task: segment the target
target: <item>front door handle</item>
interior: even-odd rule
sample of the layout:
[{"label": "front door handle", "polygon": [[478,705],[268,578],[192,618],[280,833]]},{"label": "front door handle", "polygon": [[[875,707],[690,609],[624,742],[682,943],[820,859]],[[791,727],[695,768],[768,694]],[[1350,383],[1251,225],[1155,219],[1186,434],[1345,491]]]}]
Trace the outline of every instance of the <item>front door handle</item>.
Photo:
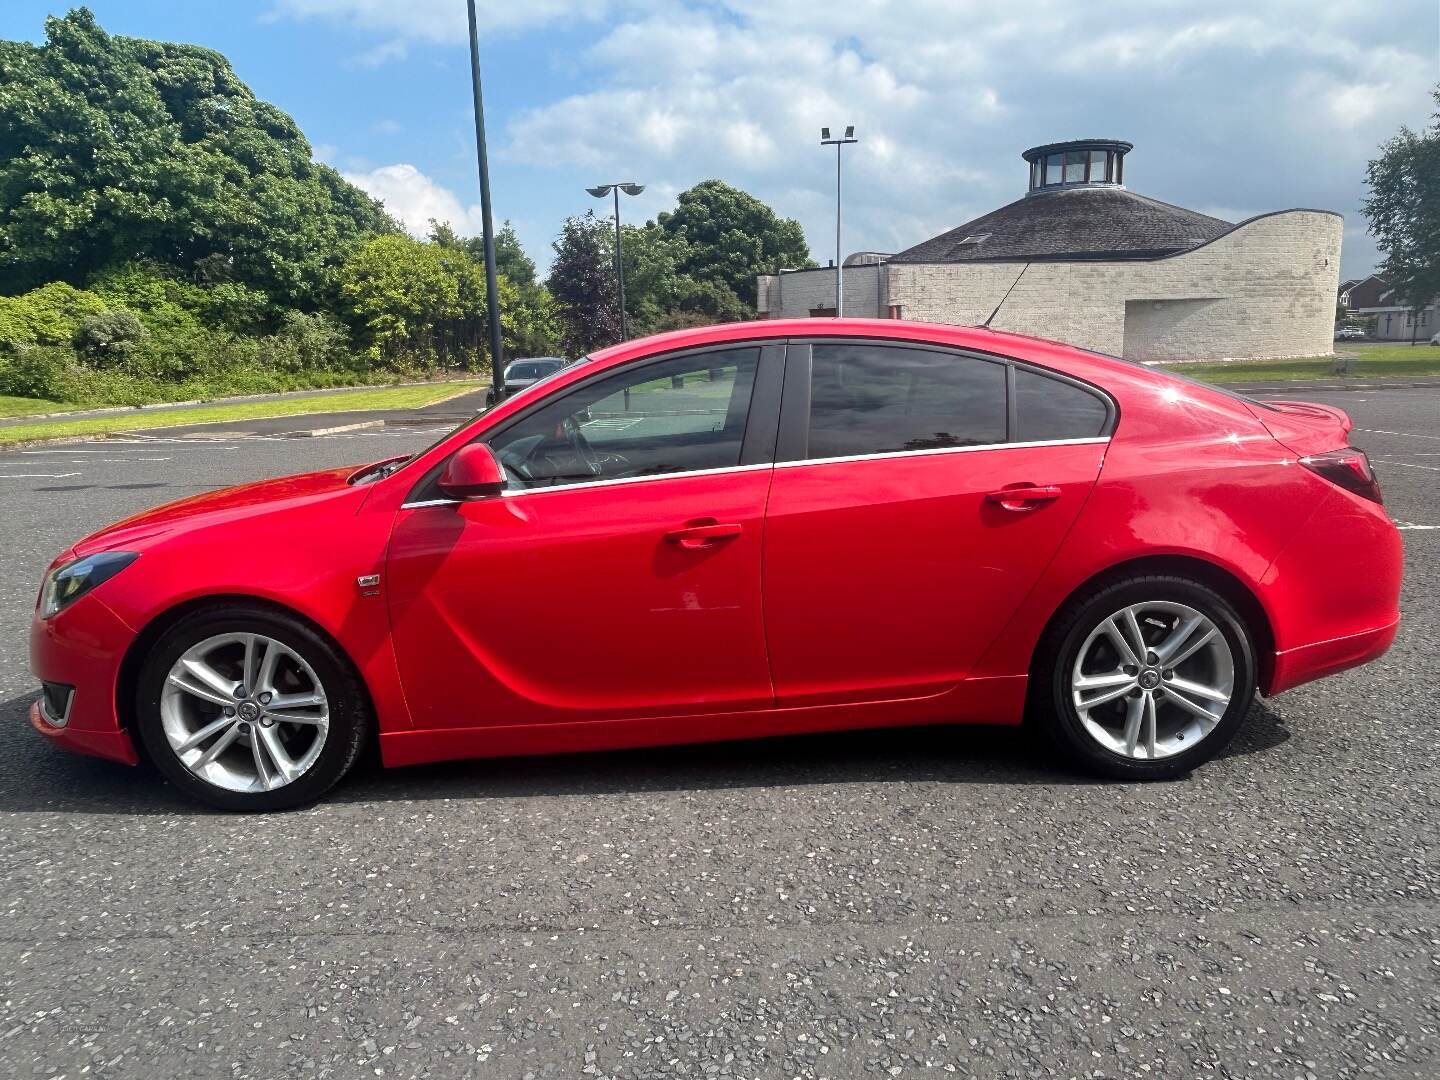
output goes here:
[{"label": "front door handle", "polygon": [[1061,490],[1058,486],[1050,485],[1037,486],[1029,485],[1017,485],[990,492],[985,496],[988,502],[999,504],[1002,508],[1012,511],[1026,511],[1035,509],[1040,504],[1055,500],[1061,496]]},{"label": "front door handle", "polygon": [[666,540],[688,549],[694,549],[708,547],[725,540],[741,535],[742,527],[739,523],[728,524],[713,523],[685,527],[665,533]]}]

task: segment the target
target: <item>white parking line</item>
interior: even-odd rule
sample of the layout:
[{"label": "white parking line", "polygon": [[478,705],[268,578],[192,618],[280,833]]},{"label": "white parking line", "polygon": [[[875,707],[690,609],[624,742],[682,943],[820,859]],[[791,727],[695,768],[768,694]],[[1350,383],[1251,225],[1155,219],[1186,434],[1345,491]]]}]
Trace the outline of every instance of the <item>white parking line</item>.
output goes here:
[{"label": "white parking line", "polygon": [[0,473],[0,479],[37,478],[64,478],[77,477],[82,474],[78,472],[67,472],[58,474],[48,473],[26,473],[10,474]]},{"label": "white parking line", "polygon": [[1423,465],[1398,461],[1386,458],[1373,458],[1372,460],[1379,463],[1423,470],[1440,472],[1440,467],[1429,465]]},{"label": "white parking line", "polygon": [[1355,428],[1354,430],[1362,432],[1380,434],[1418,438],[1440,441],[1440,435],[1428,435],[1379,429],[1375,429]]},{"label": "white parking line", "polygon": [[1414,530],[1421,531],[1440,530],[1440,525],[1428,525],[1397,521],[1396,526],[1398,530]]}]

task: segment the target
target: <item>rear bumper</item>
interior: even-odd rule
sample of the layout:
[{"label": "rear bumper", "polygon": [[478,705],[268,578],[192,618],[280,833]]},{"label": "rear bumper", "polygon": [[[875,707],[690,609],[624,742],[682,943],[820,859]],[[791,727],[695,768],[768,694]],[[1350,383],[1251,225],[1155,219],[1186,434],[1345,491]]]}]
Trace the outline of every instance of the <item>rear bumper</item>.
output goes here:
[{"label": "rear bumper", "polygon": [[127,625],[96,597],[91,594],[49,621],[33,617],[30,638],[30,668],[40,681],[66,684],[75,688],[63,726],[47,717],[38,700],[30,707],[29,718],[35,730],[59,747],[133,765],[140,761],[130,734],[121,727],[116,710],[116,691],[121,661],[134,635]]},{"label": "rear bumper", "polygon": [[1310,681],[1378,659],[1389,649],[1398,632],[1399,622],[1398,617],[1389,624],[1358,633],[1274,653],[1273,671],[1265,694],[1273,695]]}]

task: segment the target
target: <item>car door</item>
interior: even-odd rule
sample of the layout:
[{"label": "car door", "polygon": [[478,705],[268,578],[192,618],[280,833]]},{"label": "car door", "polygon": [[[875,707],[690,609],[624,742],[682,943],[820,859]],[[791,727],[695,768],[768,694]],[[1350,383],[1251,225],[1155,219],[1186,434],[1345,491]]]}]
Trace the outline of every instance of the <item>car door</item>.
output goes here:
[{"label": "car door", "polygon": [[458,503],[441,499],[424,482],[398,514],[388,553],[388,578],[394,643],[402,681],[418,728],[545,723],[755,709],[774,703],[765,648],[760,586],[762,524],[771,477],[783,349],[749,345],[696,351],[628,365],[538,402],[484,438],[504,466],[512,488],[497,497]]},{"label": "car door", "polygon": [[887,342],[833,340],[791,344],[788,353],[777,460],[767,516],[764,557],[765,623],[778,705],[895,699],[939,693],[960,681],[1001,630],[1065,537],[1098,476],[1114,414],[1113,404],[1096,390],[1003,359]]}]

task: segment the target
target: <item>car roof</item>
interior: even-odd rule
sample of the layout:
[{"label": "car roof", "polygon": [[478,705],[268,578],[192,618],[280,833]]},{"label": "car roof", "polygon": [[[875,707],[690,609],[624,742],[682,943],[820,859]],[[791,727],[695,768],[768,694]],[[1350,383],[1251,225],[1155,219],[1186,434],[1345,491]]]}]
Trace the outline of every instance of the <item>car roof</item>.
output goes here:
[{"label": "car roof", "polygon": [[843,318],[798,318],[729,323],[684,329],[620,343],[590,354],[591,370],[662,352],[734,342],[797,338],[871,338],[947,346],[1033,361],[1084,378],[1102,379],[1107,375],[1145,373],[1160,374],[1123,359],[1089,351],[1054,340],[976,326],[963,326],[898,319]]}]

